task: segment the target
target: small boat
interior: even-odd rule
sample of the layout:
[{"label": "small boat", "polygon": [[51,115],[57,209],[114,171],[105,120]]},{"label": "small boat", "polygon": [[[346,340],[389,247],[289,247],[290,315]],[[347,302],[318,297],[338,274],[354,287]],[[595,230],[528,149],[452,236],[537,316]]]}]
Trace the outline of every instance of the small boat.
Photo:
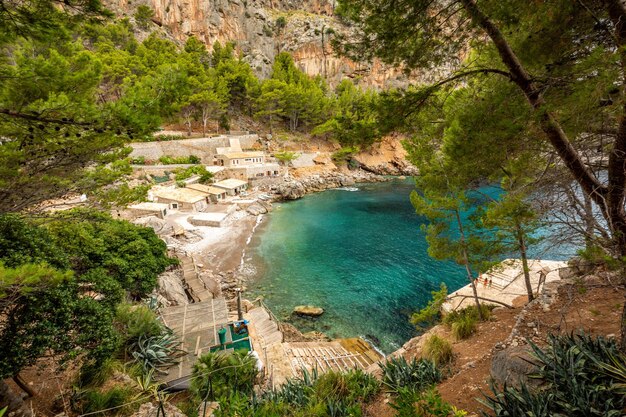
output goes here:
[{"label": "small boat", "polygon": [[354,192],[359,191],[359,188],[355,187],[339,187],[335,189],[338,190],[340,190]]}]

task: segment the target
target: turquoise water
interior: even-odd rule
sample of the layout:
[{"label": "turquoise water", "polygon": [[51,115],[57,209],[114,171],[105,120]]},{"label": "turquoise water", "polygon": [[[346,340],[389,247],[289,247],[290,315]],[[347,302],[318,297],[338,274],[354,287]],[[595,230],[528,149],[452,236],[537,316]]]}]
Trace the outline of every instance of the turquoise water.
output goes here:
[{"label": "turquoise water", "polygon": [[[419,227],[427,220],[415,214],[408,197],[413,188],[413,182],[395,180],[387,183],[357,185],[358,192],[345,189],[329,190],[292,202],[276,204],[275,209],[265,220],[252,240],[246,261],[255,267],[249,285],[251,296],[263,295],[267,304],[279,318],[292,323],[302,331],[319,330],[331,337],[365,337],[385,352],[392,352],[417,333],[408,320],[409,314],[426,304],[432,291],[438,289],[440,282],[445,282],[451,292],[467,283],[462,268],[451,262],[435,261],[427,255],[427,244]],[[316,320],[291,317],[293,307],[301,304],[317,305],[325,309],[325,314]]]}]

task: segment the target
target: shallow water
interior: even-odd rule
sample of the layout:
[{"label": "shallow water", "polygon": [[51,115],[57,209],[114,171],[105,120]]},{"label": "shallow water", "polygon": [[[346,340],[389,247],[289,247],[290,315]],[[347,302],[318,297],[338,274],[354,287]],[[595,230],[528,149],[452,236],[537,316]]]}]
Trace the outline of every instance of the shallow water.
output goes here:
[{"label": "shallow water", "polygon": [[[435,261],[427,255],[427,244],[419,227],[427,221],[416,214],[409,201],[409,195],[413,188],[413,182],[396,180],[387,183],[373,184],[360,184],[353,188],[330,190],[292,202],[276,204],[273,213],[266,217],[252,241],[245,260],[251,272],[249,289],[252,297],[263,295],[267,304],[279,318],[292,323],[302,331],[319,330],[332,337],[365,337],[386,353],[393,351],[418,333],[407,319],[412,312],[424,306],[430,298],[431,291],[438,289],[440,282],[445,282],[451,292],[466,284],[464,269],[451,262]],[[326,312],[319,318],[313,320],[291,317],[293,307],[301,304],[309,304],[323,307]]]}]

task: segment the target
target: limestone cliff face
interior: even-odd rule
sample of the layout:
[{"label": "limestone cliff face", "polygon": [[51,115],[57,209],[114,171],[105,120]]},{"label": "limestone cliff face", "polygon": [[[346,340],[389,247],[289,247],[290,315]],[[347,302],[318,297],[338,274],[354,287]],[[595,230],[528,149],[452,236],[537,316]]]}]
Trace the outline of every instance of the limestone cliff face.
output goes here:
[{"label": "limestone cliff face", "polygon": [[[353,78],[366,85],[379,88],[406,85],[408,78],[402,72],[375,62],[371,65],[354,63],[348,59],[337,57],[333,52],[329,42],[333,35],[347,30],[333,15],[335,0],[109,0],[105,0],[108,6],[120,14],[132,17],[137,7],[142,4],[150,6],[155,12],[154,20],[176,39],[183,41],[189,36],[193,35],[210,46],[216,41],[233,41],[257,74],[262,77],[268,76],[275,56],[282,51],[290,52],[298,66],[309,75],[322,75],[334,86],[344,77]],[[413,74],[411,80],[428,80],[427,76]],[[284,28],[276,23],[278,19],[285,22]]]}]

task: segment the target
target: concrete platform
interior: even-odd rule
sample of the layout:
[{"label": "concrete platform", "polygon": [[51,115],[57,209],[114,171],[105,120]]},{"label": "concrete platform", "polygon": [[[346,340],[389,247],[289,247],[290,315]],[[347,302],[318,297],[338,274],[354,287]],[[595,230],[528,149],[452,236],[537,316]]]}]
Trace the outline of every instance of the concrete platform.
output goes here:
[{"label": "concrete platform", "polygon": [[211,213],[198,213],[193,215],[188,218],[189,223],[195,226],[200,226],[221,227],[223,223],[229,215],[229,213],[217,212]]},{"label": "concrete platform", "polygon": [[[512,305],[513,300],[521,296],[527,295],[521,259],[507,259],[483,275],[477,283],[477,296],[499,301],[508,305]],[[545,260],[529,260],[530,279],[534,294],[539,292],[545,283],[560,279],[559,269],[568,267],[566,262]],[[453,311],[474,304],[473,293],[470,283],[449,295],[446,302],[442,307],[444,311]],[[539,288],[541,274],[542,270],[545,276],[541,283],[541,288]],[[498,304],[480,300],[488,304]],[[483,281],[487,278],[487,284]],[[491,285],[488,284],[491,279]]]}]

